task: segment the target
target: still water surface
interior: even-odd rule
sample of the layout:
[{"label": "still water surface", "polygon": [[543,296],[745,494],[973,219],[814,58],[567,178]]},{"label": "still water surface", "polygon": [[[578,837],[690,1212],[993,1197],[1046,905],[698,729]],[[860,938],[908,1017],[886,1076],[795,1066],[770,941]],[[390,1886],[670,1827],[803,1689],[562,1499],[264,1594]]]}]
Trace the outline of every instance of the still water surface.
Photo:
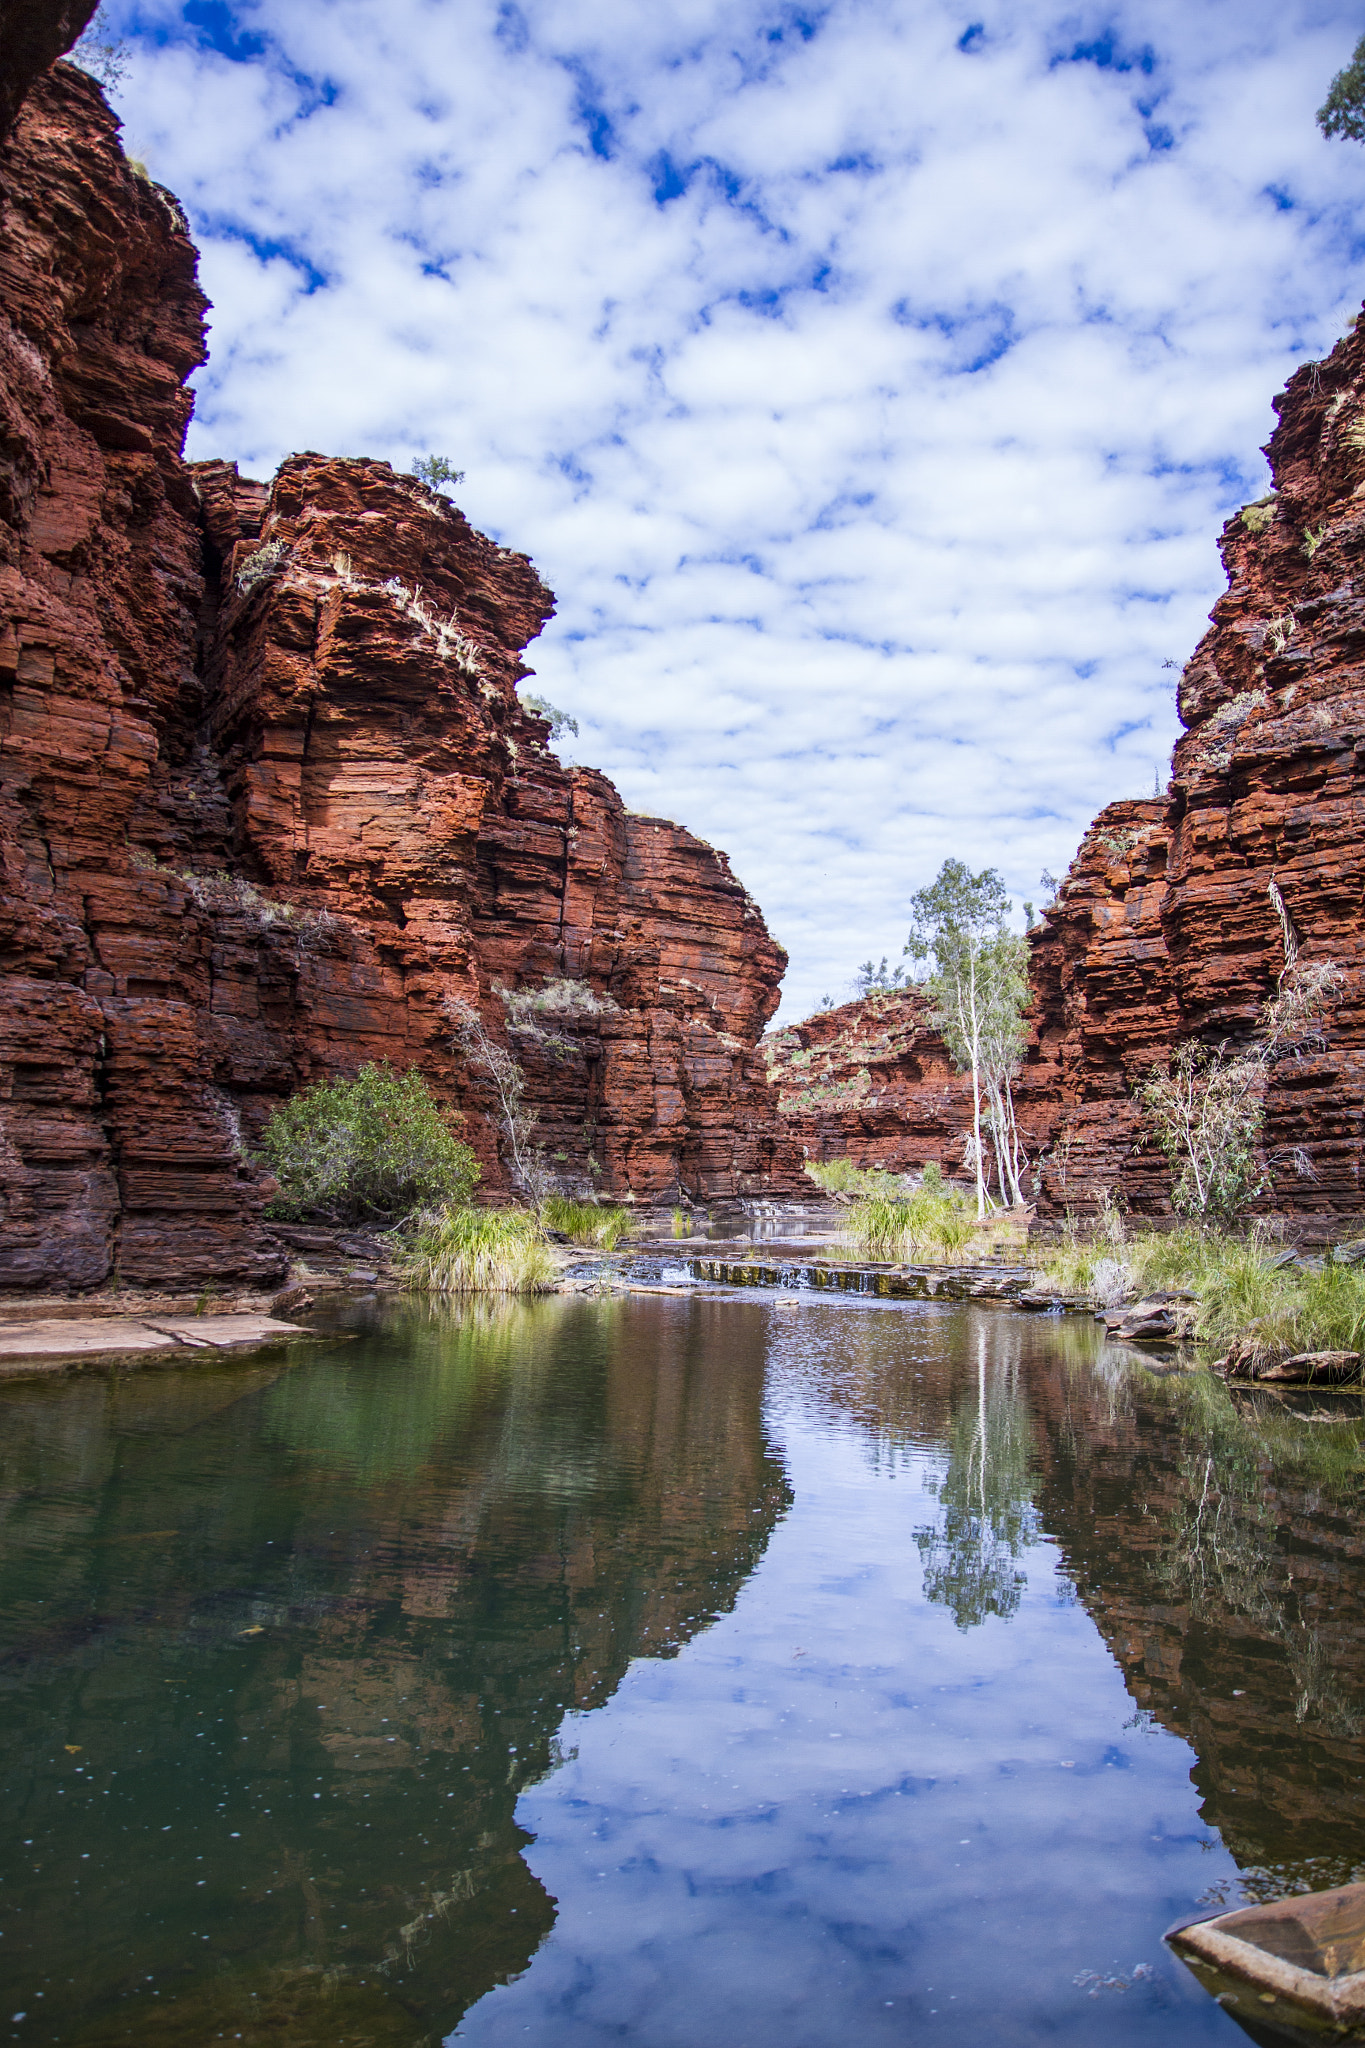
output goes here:
[{"label": "still water surface", "polygon": [[0,1737],[6,1778],[0,1892],[0,2041],[73,2044],[548,2044],[558,2048],[832,2048],[843,2043],[1234,2043],[1247,2037],[1161,1948],[1162,1928],[1199,1902],[1261,1897],[1365,1874],[1359,1403],[1327,1423],[1123,1362],[1094,1327],[985,1307],[636,1297],[360,1312],[349,1333],[268,1361],[0,1389]]}]

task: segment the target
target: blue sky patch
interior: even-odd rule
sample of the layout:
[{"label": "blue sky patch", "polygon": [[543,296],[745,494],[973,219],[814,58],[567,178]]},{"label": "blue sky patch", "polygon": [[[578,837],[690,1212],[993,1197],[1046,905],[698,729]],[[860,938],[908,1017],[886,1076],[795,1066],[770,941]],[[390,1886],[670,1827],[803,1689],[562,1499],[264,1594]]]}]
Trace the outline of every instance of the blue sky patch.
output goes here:
[{"label": "blue sky patch", "polygon": [[184,0],[183,19],[199,31],[201,41],[221,55],[235,62],[244,63],[260,56],[267,46],[264,36],[239,29],[232,8],[223,0]]},{"label": "blue sky patch", "polygon": [[787,1015],[904,939],[906,899],[952,853],[1001,868],[1015,901],[1066,866],[1090,817],[1113,798],[1144,796],[1178,725],[1166,659],[1186,662],[1224,585],[1215,544],[1222,517],[1265,490],[1271,391],[1343,332],[1365,251],[1364,158],[1312,129],[1338,29],[1344,62],[1356,27],[1343,0],[1306,22],[1273,0],[1244,0],[1226,36],[1201,12],[1019,0],[991,23],[949,0],[690,0],[685,11],[524,0],[186,0],[105,0],[134,51],[116,106],[136,154],[209,225],[202,265],[214,336],[189,445],[264,477],[291,448],[349,449],[406,464],[419,437],[467,469],[459,503],[473,524],[533,556],[560,609],[529,655],[545,694],[580,720],[574,757],[610,773],[630,807],[676,817],[726,852],[792,951]]},{"label": "blue sky patch", "polygon": [[1092,64],[1099,70],[1126,73],[1135,71],[1148,76],[1155,70],[1157,62],[1156,54],[1150,45],[1145,44],[1135,48],[1124,47],[1114,28],[1110,27],[1097,37],[1076,42],[1068,49],[1057,53],[1052,60],[1054,66],[1062,64]]}]

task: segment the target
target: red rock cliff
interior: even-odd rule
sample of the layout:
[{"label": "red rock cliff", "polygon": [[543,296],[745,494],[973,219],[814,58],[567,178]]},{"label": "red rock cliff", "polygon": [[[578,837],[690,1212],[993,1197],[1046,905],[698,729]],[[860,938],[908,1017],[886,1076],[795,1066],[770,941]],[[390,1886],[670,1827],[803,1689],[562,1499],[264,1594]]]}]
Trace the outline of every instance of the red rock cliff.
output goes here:
[{"label": "red rock cliff", "polygon": [[763,1048],[790,1134],[812,1162],[845,1157],[858,1167],[904,1174],[936,1162],[949,1174],[962,1171],[963,1141],[972,1119],[970,1078],[955,1071],[944,1042],[930,1020],[930,1007],[923,995],[910,991],[872,995],[816,1015],[765,1037]]},{"label": "red rock cliff", "polygon": [[37,81],[1,158],[0,350],[2,354],[0,744],[0,1287],[267,1278],[282,1262],[259,1217],[267,1189],[245,1156],[270,1106],[299,1085],[377,1057],[420,1064],[442,1097],[466,1109],[490,1191],[506,1186],[480,1085],[453,1052],[441,1000],[463,995],[505,1032],[496,989],[581,983],[594,1001],[519,1038],[549,1148],[568,1183],[599,1181],[608,1192],[724,1198],[801,1184],[754,1045],[777,1003],[785,957],[722,856],[671,823],[629,816],[605,777],[561,765],[516,695],[521,650],[549,616],[552,601],[527,561],[481,536],[440,496],[376,463],[293,457],[267,488],[220,464],[183,465],[188,373],[205,359],[195,253],[174,198],[132,173],[98,87],[63,64]]},{"label": "red rock cliff", "polygon": [[1049,1127],[1041,1174],[1044,1207],[1088,1209],[1112,1190],[1142,1214],[1168,1210],[1169,1172],[1142,1139],[1131,1095],[1135,1082],[1181,1038],[1236,1044],[1250,1038],[1285,961],[1284,940],[1269,885],[1278,885],[1304,960],[1333,960],[1347,972],[1322,1048],[1277,1063],[1268,1092],[1264,1150],[1275,1184],[1264,1206],[1320,1219],[1360,1214],[1365,1095],[1365,589],[1359,567],[1365,536],[1365,325],[1347,335],[1326,361],[1300,369],[1277,404],[1279,423],[1267,449],[1277,490],[1227,523],[1221,541],[1230,584],[1179,684],[1180,738],[1165,799],[1112,805],[1092,825],[1033,949],[1035,1041],[1022,1092],[1033,1118]]}]

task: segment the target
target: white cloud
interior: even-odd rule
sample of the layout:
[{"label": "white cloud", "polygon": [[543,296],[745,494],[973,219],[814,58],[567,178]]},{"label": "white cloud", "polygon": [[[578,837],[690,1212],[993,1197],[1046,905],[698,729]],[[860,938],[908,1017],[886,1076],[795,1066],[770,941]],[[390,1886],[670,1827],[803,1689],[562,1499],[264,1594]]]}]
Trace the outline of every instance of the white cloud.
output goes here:
[{"label": "white cloud", "polygon": [[1113,8],[942,0],[694,0],[271,0],[125,0],[112,8],[137,51],[120,103],[139,151],[189,208],[216,312],[190,447],[264,475],[291,448],[409,457],[437,448],[468,470],[460,501],[476,523],[532,555],[559,597],[559,615],[533,652],[541,690],[580,718],[578,753],[611,773],[631,806],[671,815],[725,849],[792,954],[786,1015],[845,985],[856,959],[900,948],[909,894],[950,854],[1001,867],[1016,897],[1035,895],[1041,865],[1060,871],[1101,803],[1149,790],[1176,733],[1169,659],[1185,658],[1222,583],[1213,540],[1224,516],[1262,486],[1271,394],[1304,355],[1325,353],[1358,301],[1365,154],[1318,137],[1312,113],[1359,31],[1346,0],[1117,1]]}]

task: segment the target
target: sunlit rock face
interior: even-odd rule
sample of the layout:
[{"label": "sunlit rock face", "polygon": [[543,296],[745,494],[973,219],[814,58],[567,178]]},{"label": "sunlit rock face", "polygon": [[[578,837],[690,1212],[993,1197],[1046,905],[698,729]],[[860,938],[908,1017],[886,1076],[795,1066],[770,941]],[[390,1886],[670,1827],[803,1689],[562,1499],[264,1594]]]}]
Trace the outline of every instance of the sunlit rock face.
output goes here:
[{"label": "sunlit rock face", "polygon": [[490,1193],[507,1187],[481,1088],[454,1055],[441,1001],[461,995],[506,1033],[497,983],[515,989],[561,978],[590,985],[599,1006],[524,1044],[531,1093],[562,1177],[618,1194],[724,1197],[777,1191],[800,1181],[755,1045],[777,1002],[785,957],[723,856],[671,823],[631,816],[603,776],[562,767],[516,694],[522,654],[553,603],[528,562],[475,532],[446,500],[381,464],[292,457],[269,487],[181,457],[193,397],[183,381],[205,358],[195,251],[174,198],[131,171],[98,86],[63,64],[35,84],[0,159],[1,575],[6,603],[0,655],[0,1288],[270,1280],[284,1264],[260,1218],[267,1185],[246,1157],[270,1107],[298,1086],[380,1057],[421,1065],[440,1096],[465,1110]]},{"label": "sunlit rock face", "polygon": [[767,1036],[762,1045],[787,1129],[806,1157],[815,1162],[846,1158],[860,1168],[906,1173],[936,1162],[948,1172],[962,1169],[963,1141],[971,1123],[970,1078],[956,1072],[925,998],[915,991],[872,995],[812,1016]]},{"label": "sunlit rock face", "polygon": [[[516,1038],[549,1149],[567,1177],[650,1197],[682,1191],[712,1199],[773,1191],[798,1178],[755,1045],[777,1002],[785,957],[723,855],[670,822],[628,814],[612,784],[592,769],[565,768],[549,748],[547,722],[520,706],[521,651],[552,612],[552,599],[527,560],[479,535],[445,498],[383,464],[302,456],[287,461],[265,496],[217,465],[195,471],[219,529],[205,673],[209,730],[231,808],[233,857],[271,893],[322,924],[310,965],[315,983],[330,949],[330,918],[356,937],[353,964],[336,999],[321,988],[296,1010],[295,1057],[301,1069],[329,1071],[358,1057],[414,1058],[472,1113],[490,1108],[454,1052],[442,1001],[452,993],[482,1007],[495,1031],[506,1028],[497,991],[571,981],[593,991],[595,1008],[548,1015]],[[489,1187],[502,1175],[486,1120],[471,1117]]]},{"label": "sunlit rock face", "polygon": [[1110,1189],[1143,1214],[1167,1208],[1168,1176],[1160,1157],[1142,1148],[1132,1091],[1141,1074],[1178,1039],[1245,1042],[1285,963],[1285,942],[1269,885],[1278,885],[1304,961],[1335,960],[1348,974],[1322,1044],[1276,1066],[1269,1089],[1264,1144],[1274,1183],[1264,1205],[1323,1220],[1361,1212],[1361,1143],[1365,1130],[1365,837],[1360,829],[1365,780],[1365,592],[1357,566],[1365,525],[1365,329],[1353,330],[1324,361],[1298,371],[1277,403],[1279,423],[1267,450],[1277,491],[1227,523],[1221,544],[1230,584],[1178,687],[1184,727],[1165,798],[1112,805],[1093,824],[1033,947],[1034,1039],[1023,1092],[1050,1138],[1041,1172],[1042,1204],[1053,1211],[1090,1208]]}]

